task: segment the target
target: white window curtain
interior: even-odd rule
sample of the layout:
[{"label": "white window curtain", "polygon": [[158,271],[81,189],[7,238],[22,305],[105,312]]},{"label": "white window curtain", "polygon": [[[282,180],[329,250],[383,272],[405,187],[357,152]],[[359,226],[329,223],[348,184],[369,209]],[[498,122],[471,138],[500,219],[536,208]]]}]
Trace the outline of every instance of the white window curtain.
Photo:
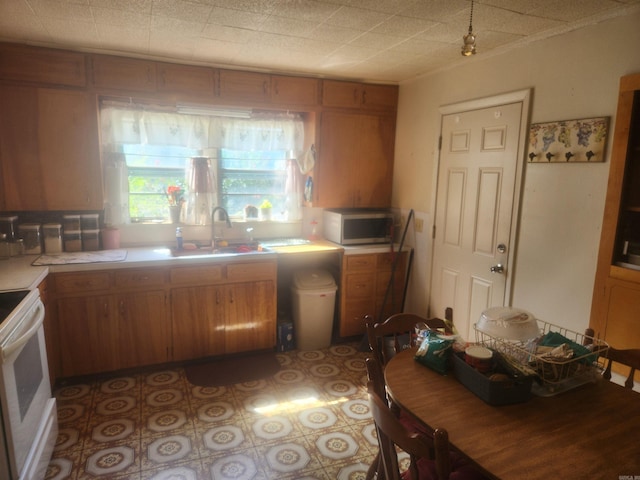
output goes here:
[{"label": "white window curtain", "polygon": [[[247,119],[181,114],[124,105],[112,106],[103,106],[101,110],[101,139],[104,158],[112,158],[127,144],[147,144],[185,147],[203,151],[215,151],[221,148],[240,150],[279,150],[290,151],[295,158],[301,156],[304,143],[304,123],[298,115],[286,114],[260,114]],[[211,218],[205,212],[214,209],[217,197],[215,177],[215,158],[207,161],[192,159],[185,173],[186,184],[194,189],[188,193],[191,204],[187,206],[186,223],[205,224],[205,218]],[[128,215],[116,214],[126,207],[125,200],[129,196],[122,181],[113,181],[106,189],[107,207],[113,210],[111,217],[115,223],[128,221]],[[301,219],[301,187],[297,178],[292,178],[290,174],[286,193],[289,199],[288,219]],[[105,178],[126,178],[126,165],[120,156],[117,162],[106,162],[110,169]],[[211,191],[201,191],[206,184]]]},{"label": "white window curtain", "polygon": [[282,150],[302,152],[304,141],[304,126],[300,116],[289,114],[262,114],[249,119],[244,119],[182,114],[112,107],[101,108],[101,128],[103,149],[116,152],[121,144],[147,144],[180,146],[202,150],[224,148],[243,150]]}]

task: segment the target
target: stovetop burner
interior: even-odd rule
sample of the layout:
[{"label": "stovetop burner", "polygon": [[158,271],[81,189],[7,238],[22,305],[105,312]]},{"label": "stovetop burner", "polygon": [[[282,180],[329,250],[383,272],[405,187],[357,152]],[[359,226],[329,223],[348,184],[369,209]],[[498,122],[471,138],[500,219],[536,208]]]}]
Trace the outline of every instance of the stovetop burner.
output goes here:
[{"label": "stovetop burner", "polygon": [[0,292],[0,322],[1,324],[30,292],[27,290],[20,290],[22,291]]}]

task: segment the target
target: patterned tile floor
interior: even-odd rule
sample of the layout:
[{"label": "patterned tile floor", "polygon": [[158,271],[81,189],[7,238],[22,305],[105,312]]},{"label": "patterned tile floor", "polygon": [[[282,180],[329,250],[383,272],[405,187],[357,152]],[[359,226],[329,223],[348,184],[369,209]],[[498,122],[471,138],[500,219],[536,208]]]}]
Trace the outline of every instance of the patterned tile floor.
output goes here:
[{"label": "patterned tile floor", "polygon": [[61,387],[54,392],[58,403],[59,434],[56,447],[46,475],[47,480],[73,479],[190,480],[342,479],[347,480],[362,479],[378,448],[366,395],[365,353],[357,351],[357,344],[343,344],[316,351],[292,351],[277,354],[281,367],[276,375],[262,380],[223,387],[198,387],[189,383],[182,368],[167,369]]}]

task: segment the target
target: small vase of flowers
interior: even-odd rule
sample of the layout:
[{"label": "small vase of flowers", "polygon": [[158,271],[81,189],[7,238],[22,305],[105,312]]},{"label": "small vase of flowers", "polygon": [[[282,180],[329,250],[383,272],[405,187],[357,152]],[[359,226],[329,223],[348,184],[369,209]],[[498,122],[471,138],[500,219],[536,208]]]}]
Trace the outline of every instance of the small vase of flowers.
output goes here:
[{"label": "small vase of flowers", "polygon": [[261,203],[260,208],[260,215],[262,220],[265,221],[271,220],[272,210],[272,206],[271,202],[267,199],[266,199]]},{"label": "small vase of flowers", "polygon": [[175,224],[180,222],[182,207],[185,201],[184,198],[185,189],[180,186],[174,185],[176,186],[168,186],[166,193],[169,204],[169,210],[171,223]]}]

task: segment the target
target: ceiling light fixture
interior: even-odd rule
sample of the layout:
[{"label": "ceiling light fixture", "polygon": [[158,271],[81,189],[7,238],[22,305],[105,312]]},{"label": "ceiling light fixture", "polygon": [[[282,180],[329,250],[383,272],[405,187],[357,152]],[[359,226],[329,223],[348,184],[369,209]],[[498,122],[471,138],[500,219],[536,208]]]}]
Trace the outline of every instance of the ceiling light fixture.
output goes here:
[{"label": "ceiling light fixture", "polygon": [[463,36],[464,43],[461,49],[461,54],[464,56],[471,56],[472,54],[476,54],[476,37],[473,33],[472,21],[473,15],[473,9],[474,1],[472,0],[471,5],[470,20],[468,34]]},{"label": "ceiling light fixture", "polygon": [[184,103],[185,104],[177,104],[177,112],[183,114],[212,116],[238,118],[244,118],[246,119],[251,118],[252,110],[248,109],[228,108],[216,106]]}]

